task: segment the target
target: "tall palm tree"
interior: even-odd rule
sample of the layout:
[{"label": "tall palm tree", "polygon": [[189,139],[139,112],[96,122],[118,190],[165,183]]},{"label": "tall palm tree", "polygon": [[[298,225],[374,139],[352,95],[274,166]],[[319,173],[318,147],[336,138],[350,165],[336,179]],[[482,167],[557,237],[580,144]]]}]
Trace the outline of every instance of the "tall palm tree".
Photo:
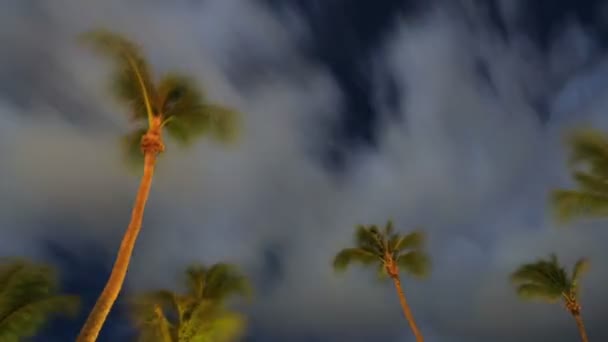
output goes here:
[{"label": "tall palm tree", "polygon": [[158,154],[165,150],[162,137],[164,130],[179,143],[186,145],[202,134],[208,134],[220,141],[225,141],[233,137],[236,114],[231,110],[208,102],[196,85],[189,77],[179,74],[167,74],[158,80],[154,80],[149,67],[137,46],[119,35],[107,31],[99,30],[86,33],[83,37],[84,41],[91,44],[96,50],[112,58],[116,62],[117,70],[114,79],[114,90],[117,98],[130,106],[131,118],[137,127],[124,139],[133,157],[143,157],[143,175],[132,212],[131,219],[123,238],[110,276],[105,287],[82,329],[77,341],[82,342],[90,342],[95,341],[109,312],[121,290],[137,237],[141,227],[145,206],[149,193]]},{"label": "tall palm tree", "polygon": [[365,265],[376,265],[381,276],[387,276],[392,279],[398,294],[404,315],[408,322],[418,342],[423,342],[423,337],[416,324],[402,288],[399,273],[400,269],[411,275],[424,278],[428,273],[430,268],[430,259],[423,249],[424,243],[424,233],[417,231],[404,235],[394,232],[393,223],[389,220],[383,230],[374,225],[357,227],[355,239],[355,247],[343,249],[335,256],[333,264],[335,270],[339,272],[345,270],[351,263],[359,263]]},{"label": "tall palm tree", "polygon": [[45,323],[52,315],[59,314],[76,315],[79,305],[79,298],[75,296],[61,295],[57,294],[58,290],[58,282],[55,270],[45,265],[34,264],[23,260],[2,260],[0,264],[0,341],[7,342],[18,342],[25,338],[33,336]]},{"label": "tall palm tree", "polygon": [[511,280],[516,286],[517,294],[524,299],[533,299],[542,300],[553,303],[560,301],[564,303],[565,307],[575,319],[581,338],[583,342],[588,342],[587,334],[583,322],[581,312],[581,306],[579,302],[579,282],[582,275],[587,271],[589,264],[588,259],[579,259],[575,264],[570,275],[559,263],[556,256],[552,254],[548,260],[541,259],[533,263],[525,264],[518,268],[511,276]]},{"label": "tall palm tree", "polygon": [[570,150],[570,164],[573,168],[573,176],[577,189],[561,189],[553,191],[550,197],[550,201],[558,219],[563,222],[582,217],[608,217],[608,136],[603,132],[592,129],[580,129],[571,133],[567,142]]},{"label": "tall palm tree", "polygon": [[245,330],[245,318],[241,315],[227,309],[225,305],[227,300],[236,295],[249,296],[251,291],[248,281],[233,265],[219,263],[207,268],[200,265],[196,265],[189,268],[186,273],[186,292],[181,294],[166,290],[153,291],[135,297],[132,303],[132,315],[140,331],[140,342],[222,342],[235,341]]}]

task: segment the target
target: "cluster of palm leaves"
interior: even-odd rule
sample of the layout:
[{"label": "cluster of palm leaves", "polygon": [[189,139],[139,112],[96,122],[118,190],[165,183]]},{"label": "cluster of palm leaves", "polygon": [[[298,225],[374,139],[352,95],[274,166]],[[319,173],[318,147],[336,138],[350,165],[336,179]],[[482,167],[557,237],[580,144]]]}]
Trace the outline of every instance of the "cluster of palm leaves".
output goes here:
[{"label": "cluster of palm leaves", "polygon": [[28,262],[24,260],[3,260],[0,264],[0,341],[7,342],[18,342],[34,335],[43,327],[49,317],[59,314],[72,315],[77,313],[79,306],[78,296],[58,295],[58,282],[57,275],[53,268],[45,265]]},{"label": "cluster of palm leaves", "polygon": [[[226,107],[210,102],[193,79],[178,73],[167,73],[156,79],[137,45],[115,33],[99,30],[82,35],[83,40],[97,51],[111,58],[115,65],[112,89],[117,98],[128,105],[134,129],[124,138],[127,155],[139,167],[143,167],[143,175],[135,201],[130,222],[121,243],[111,275],[80,333],[77,342],[91,342],[95,341],[122,287],[136,240],[140,230],[158,156],[165,151],[163,136],[165,132],[181,145],[190,145],[200,136],[207,135],[217,141],[226,142],[234,139],[238,121],[236,112]],[[140,332],[140,341],[187,342],[232,342],[244,333],[246,318],[229,309],[225,302],[235,295],[246,296],[251,292],[247,281],[233,266],[221,263],[206,267],[199,265],[186,269],[185,292],[179,293],[167,290],[153,291],[135,296],[131,306],[133,319]],[[51,314],[74,313],[78,303],[77,297],[57,295],[56,276],[51,268],[18,260],[0,264],[0,340],[9,342],[32,336]],[[396,232],[390,220],[383,228],[373,225],[356,227],[355,246],[341,250],[332,261],[335,271],[343,271],[353,263],[376,267],[381,279],[391,279],[395,287],[404,315],[417,341],[422,342],[423,336],[415,321],[404,292],[400,275],[401,271],[416,277],[423,277],[429,274],[430,259],[424,248],[425,235],[420,231],[403,234]],[[565,221],[580,217],[602,217],[608,215],[608,139],[603,133],[593,130],[581,130],[572,134],[570,141],[573,176],[578,188],[574,190],[557,190],[552,193],[551,202],[559,219]],[[588,268],[588,260],[580,259],[569,273],[559,264],[556,255],[523,265],[512,274],[511,279],[516,286],[516,292],[523,298],[541,299],[553,302],[561,301],[575,319],[583,341],[587,341],[579,299],[579,280]]]}]

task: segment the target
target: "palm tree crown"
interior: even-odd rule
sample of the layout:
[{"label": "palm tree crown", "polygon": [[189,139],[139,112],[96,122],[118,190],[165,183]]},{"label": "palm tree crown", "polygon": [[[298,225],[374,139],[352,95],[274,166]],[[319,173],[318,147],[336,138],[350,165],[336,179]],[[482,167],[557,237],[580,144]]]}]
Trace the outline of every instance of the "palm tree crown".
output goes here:
[{"label": "palm tree crown", "polygon": [[245,326],[245,320],[243,316],[226,309],[224,303],[230,298],[236,295],[250,297],[251,289],[248,281],[233,265],[219,263],[208,267],[196,265],[187,269],[185,283],[187,290],[185,294],[180,294],[167,290],[162,290],[145,293],[134,298],[132,309],[133,317],[141,332],[140,339],[144,341],[155,341],[178,342],[231,341],[242,334]]},{"label": "palm tree crown", "polygon": [[[125,138],[131,157],[141,158],[140,145],[142,137],[147,131],[157,125],[157,129],[166,128],[168,134],[178,142],[184,145],[190,144],[199,134],[208,134],[219,141],[226,141],[235,137],[236,129],[236,113],[231,109],[208,102],[192,78],[178,73],[169,73],[157,80],[153,76],[149,67],[138,46],[120,35],[103,30],[96,30],[85,33],[82,37],[85,42],[89,43],[99,52],[112,58],[116,65],[116,72],[113,78],[113,91],[117,99],[129,105],[131,112],[131,118],[139,127]],[[160,153],[165,147],[160,147]]]},{"label": "palm tree crown", "polygon": [[551,255],[547,260],[541,259],[536,262],[523,265],[511,275],[511,280],[515,284],[518,295],[525,299],[538,299],[553,302],[559,301],[560,299],[569,300],[577,300],[579,292],[579,282],[582,275],[587,271],[589,264],[587,259],[579,259],[575,264],[570,274],[559,264],[556,255]]},{"label": "palm tree crown", "polygon": [[34,264],[23,260],[3,260],[0,264],[0,341],[7,342],[17,342],[34,335],[44,324],[52,314],[67,314],[72,315],[76,314],[79,306],[79,300],[77,296],[57,295],[58,287],[58,281],[54,270],[48,266]]},{"label": "palm tree crown", "polygon": [[573,176],[577,189],[560,189],[552,192],[550,201],[557,217],[562,222],[581,217],[603,217],[608,216],[608,137],[601,131],[590,129],[580,129],[569,135],[568,144],[570,151],[570,165],[574,167]]},{"label": "palm tree crown", "polygon": [[335,270],[340,272],[345,270],[350,264],[355,263],[366,265],[377,265],[380,275],[384,276],[388,275],[392,277],[396,276],[400,269],[411,275],[423,277],[428,274],[430,263],[430,259],[423,249],[425,240],[424,234],[419,231],[415,231],[408,234],[399,234],[394,231],[393,223],[390,220],[383,229],[373,225],[365,226],[361,225],[356,227],[355,242],[355,247],[343,249],[335,256],[333,264]]}]

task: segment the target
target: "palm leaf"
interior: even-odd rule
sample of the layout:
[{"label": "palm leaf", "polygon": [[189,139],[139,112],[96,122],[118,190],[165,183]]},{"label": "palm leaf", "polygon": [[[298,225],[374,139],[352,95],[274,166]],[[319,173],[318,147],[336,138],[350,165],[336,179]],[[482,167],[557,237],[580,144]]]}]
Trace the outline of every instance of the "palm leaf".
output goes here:
[{"label": "palm leaf", "polygon": [[397,262],[400,269],[411,275],[419,277],[425,277],[429,274],[430,268],[430,258],[424,253],[420,251],[411,251],[398,257]]},{"label": "palm leaf", "polygon": [[166,127],[169,134],[179,143],[186,146],[190,145],[198,135],[207,134],[217,141],[226,142],[233,141],[238,131],[237,113],[229,108],[209,103],[202,94],[201,90],[192,78],[179,74],[168,74],[159,82],[159,101],[158,105],[161,109],[163,115],[166,119]]},{"label": "palm leaf", "polygon": [[104,30],[93,30],[82,35],[81,39],[90,45],[98,52],[112,58],[115,61],[117,70],[113,80],[113,90],[118,99],[130,105],[132,114],[132,119],[137,120],[146,119],[150,120],[152,115],[156,114],[159,108],[153,108],[156,97],[151,74],[150,69],[141,52],[139,47],[125,38],[117,34]]},{"label": "palm leaf", "polygon": [[365,265],[370,265],[377,262],[380,262],[382,257],[367,250],[360,248],[348,248],[340,251],[335,257],[333,263],[334,271],[341,272],[346,270],[350,264],[355,263],[359,263]]},{"label": "palm leaf", "polygon": [[179,333],[181,340],[195,342],[226,342],[235,341],[244,334],[246,326],[246,319],[243,315],[225,310],[210,303],[207,305],[203,304],[199,306],[197,311],[190,322],[186,325],[182,326]]},{"label": "palm leaf", "polygon": [[252,292],[251,286],[246,277],[239,272],[238,268],[233,265],[224,263],[218,263],[211,266],[206,275],[206,285],[204,289],[203,297],[207,299],[213,299],[221,302],[231,296],[236,295],[244,296],[249,298],[251,296]]},{"label": "palm leaf", "polygon": [[0,340],[5,341],[5,336],[18,336],[25,337],[32,336],[36,333],[38,329],[42,327],[46,321],[47,316],[54,314],[63,314],[73,316],[78,312],[80,302],[78,297],[74,296],[56,296],[33,301],[17,308],[9,314],[0,320]]},{"label": "palm leaf", "polygon": [[523,299],[538,299],[550,302],[555,302],[561,299],[562,293],[561,291],[557,291],[554,287],[546,287],[539,284],[533,283],[525,283],[517,286],[516,293]]},{"label": "palm leaf", "polygon": [[608,197],[608,183],[606,178],[600,178],[596,176],[587,173],[581,172],[576,172],[572,175],[577,184],[580,190],[587,192],[605,196]]},{"label": "palm leaf", "polygon": [[595,217],[601,217],[608,216],[608,196],[600,195],[583,191],[569,190],[556,190],[551,194],[550,201],[556,216],[560,222],[566,222],[573,219],[586,216]]},{"label": "palm leaf", "polygon": [[388,237],[392,235],[394,232],[394,225],[392,221],[393,220],[389,220],[385,226],[384,235]]},{"label": "palm leaf", "polygon": [[408,249],[418,249],[423,247],[425,242],[425,234],[419,231],[415,231],[405,235],[398,235],[394,237],[391,241],[390,246],[391,250],[396,252],[401,251]]},{"label": "palm leaf", "polygon": [[380,255],[384,255],[384,247],[379,240],[377,236],[378,232],[373,226],[369,228],[359,224],[356,228],[355,239],[356,246],[361,249],[366,250],[375,254]]},{"label": "palm leaf", "polygon": [[146,128],[140,128],[126,135],[122,138],[121,142],[124,158],[127,164],[131,169],[133,171],[141,172],[141,167],[144,161],[144,155],[141,149],[141,140],[143,136],[146,132]]},{"label": "palm leaf", "polygon": [[78,307],[78,298],[71,296],[60,296],[56,295],[58,284],[56,275],[53,269],[44,265],[35,264],[19,260],[4,262],[0,267],[0,341],[19,341],[26,337],[31,336],[44,325],[50,315],[55,314],[74,314]]},{"label": "palm leaf", "polygon": [[572,277],[573,283],[577,283],[580,279],[588,270],[590,266],[590,263],[588,259],[584,258],[577,260],[573,268],[572,275]]},{"label": "palm leaf", "polygon": [[142,324],[146,324],[154,318],[154,310],[155,306],[159,306],[162,310],[175,313],[179,312],[177,295],[173,292],[169,290],[157,290],[133,296],[130,300],[130,305],[131,309],[130,311],[132,319],[137,323]]},{"label": "palm leaf", "polygon": [[570,161],[575,162],[597,159],[608,159],[608,138],[602,131],[592,128],[578,128],[569,132],[569,133],[566,137],[566,141],[571,150],[571,156]]}]

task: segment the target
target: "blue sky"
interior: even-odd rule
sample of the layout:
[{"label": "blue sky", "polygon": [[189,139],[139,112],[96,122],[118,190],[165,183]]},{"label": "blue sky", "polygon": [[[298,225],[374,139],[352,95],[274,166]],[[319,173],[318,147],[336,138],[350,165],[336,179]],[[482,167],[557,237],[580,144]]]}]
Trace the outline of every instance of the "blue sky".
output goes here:
[{"label": "blue sky", "polygon": [[[608,312],[608,296],[602,292],[608,273],[600,263],[608,257],[604,247],[608,234],[603,222],[577,223],[570,229],[557,229],[546,209],[546,195],[551,188],[571,185],[564,164],[562,132],[581,123],[608,128],[604,112],[608,75],[606,52],[608,7],[597,1],[377,1],[374,5],[344,1],[156,1],[8,0],[0,13],[0,191],[0,255],[26,256],[52,262],[61,268],[66,291],[80,293],[90,306],[102,287],[129,214],[138,179],[122,165],[117,138],[128,129],[124,108],[108,99],[106,63],[73,42],[77,33],[99,26],[115,29],[140,42],[156,70],[186,70],[205,86],[210,99],[231,104],[243,113],[244,124],[241,144],[228,148],[204,140],[187,152],[170,145],[160,161],[142,231],[127,280],[126,293],[161,287],[175,287],[182,269],[190,262],[235,262],[255,281],[258,297],[246,311],[251,318],[249,341],[412,341],[390,284],[379,284],[363,269],[336,278],[329,265],[334,252],[350,244],[355,223],[382,223],[390,217],[404,231],[420,227],[427,231],[435,270],[426,282],[404,278],[405,291],[428,342],[572,341],[577,337],[574,322],[558,307],[517,301],[506,277],[520,263],[555,252],[568,263],[586,255],[595,262],[583,288],[583,308],[591,340],[608,339],[602,319]],[[124,309],[118,305],[99,341],[127,341],[132,333]],[[64,341],[73,338],[86,312],[77,321],[56,321],[37,341]]]}]

